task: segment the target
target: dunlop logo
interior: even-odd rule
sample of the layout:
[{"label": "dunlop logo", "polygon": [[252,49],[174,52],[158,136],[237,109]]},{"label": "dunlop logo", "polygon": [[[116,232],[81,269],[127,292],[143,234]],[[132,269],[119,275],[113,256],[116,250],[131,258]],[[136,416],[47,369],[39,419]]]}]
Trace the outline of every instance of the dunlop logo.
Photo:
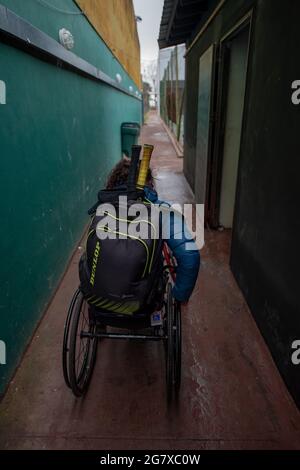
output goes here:
[{"label": "dunlop logo", "polygon": [[90,279],[90,283],[93,287],[94,286],[95,280],[95,276],[98,260],[100,252],[100,244],[98,240],[97,242],[94,253],[93,258],[92,270]]}]

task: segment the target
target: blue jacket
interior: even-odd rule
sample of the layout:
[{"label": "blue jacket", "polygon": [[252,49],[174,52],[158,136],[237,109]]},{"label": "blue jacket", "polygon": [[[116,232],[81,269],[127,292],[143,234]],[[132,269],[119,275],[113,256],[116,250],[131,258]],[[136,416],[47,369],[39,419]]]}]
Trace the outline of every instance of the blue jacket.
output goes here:
[{"label": "blue jacket", "polygon": [[[170,222],[170,235],[166,242],[177,261],[176,280],[173,290],[173,295],[178,301],[187,302],[192,293],[197,279],[200,266],[200,254],[194,241],[186,236],[189,233],[186,227],[182,222],[182,218],[179,214],[177,218],[177,216],[171,213]],[[167,203],[159,200],[156,191],[145,186],[145,194],[147,199],[151,202],[158,205],[164,205],[171,206]],[[191,248],[191,242],[195,245],[193,250]],[[187,242],[189,245],[189,249],[187,249]],[[180,237],[177,236],[181,233]]]}]

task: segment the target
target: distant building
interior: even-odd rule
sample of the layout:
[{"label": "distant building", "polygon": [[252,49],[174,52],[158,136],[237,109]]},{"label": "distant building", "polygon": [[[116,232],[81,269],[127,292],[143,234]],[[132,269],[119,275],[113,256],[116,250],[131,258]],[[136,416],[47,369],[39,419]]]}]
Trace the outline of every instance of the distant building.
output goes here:
[{"label": "distant building", "polygon": [[143,82],[143,101],[144,117],[150,110],[150,103],[151,89],[152,91],[150,84],[147,82]]},{"label": "distant building", "polygon": [[300,168],[299,149],[299,89],[300,70],[298,41],[299,37],[298,19],[300,15],[300,2],[293,0],[286,2],[279,0],[180,0],[165,0],[159,39],[160,49],[186,43],[184,161],[184,172],[198,203],[205,203],[207,226],[214,228],[221,226],[232,231],[230,265],[282,375],[295,399],[300,404],[299,366],[295,366],[291,361],[293,340],[300,340],[299,257],[299,216],[300,204],[299,181]]}]

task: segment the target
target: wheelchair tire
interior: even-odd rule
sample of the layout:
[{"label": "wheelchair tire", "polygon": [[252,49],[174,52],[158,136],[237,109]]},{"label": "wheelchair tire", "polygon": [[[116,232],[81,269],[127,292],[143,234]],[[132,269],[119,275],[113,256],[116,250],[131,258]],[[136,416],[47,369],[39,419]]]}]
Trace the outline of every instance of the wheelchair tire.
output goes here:
[{"label": "wheelchair tire", "polygon": [[95,365],[98,341],[97,337],[85,338],[81,336],[82,331],[93,334],[96,333],[96,324],[90,318],[88,305],[79,289],[78,288],[71,303],[72,309],[69,320],[69,345],[67,371],[70,387],[74,395],[78,397],[82,396],[86,391],[89,385]]},{"label": "wheelchair tire", "polygon": [[173,327],[174,335],[174,381],[175,391],[176,395],[178,395],[181,383],[181,358],[182,356],[181,351],[182,347],[181,324],[181,307],[180,302],[176,301],[174,303],[174,323]]},{"label": "wheelchair tire", "polygon": [[69,360],[69,353],[70,329],[70,325],[74,307],[74,305],[78,296],[80,292],[78,288],[74,294],[69,307],[67,316],[64,328],[63,347],[62,354],[62,362],[64,379],[67,386],[70,388],[70,383],[68,366]]},{"label": "wheelchair tire", "polygon": [[166,330],[167,334],[166,349],[166,372],[167,394],[167,399],[169,403],[172,399],[174,380],[174,336],[173,332],[174,316],[174,306],[172,292],[172,285],[169,281],[167,285],[166,298]]},{"label": "wheelchair tire", "polygon": [[174,391],[175,393],[175,397],[178,398],[181,382],[181,308],[180,303],[173,298],[172,291],[172,285],[169,281],[167,285],[166,296],[166,328],[167,340],[165,344],[166,360],[166,370],[167,392],[167,399],[169,403],[172,399]]}]

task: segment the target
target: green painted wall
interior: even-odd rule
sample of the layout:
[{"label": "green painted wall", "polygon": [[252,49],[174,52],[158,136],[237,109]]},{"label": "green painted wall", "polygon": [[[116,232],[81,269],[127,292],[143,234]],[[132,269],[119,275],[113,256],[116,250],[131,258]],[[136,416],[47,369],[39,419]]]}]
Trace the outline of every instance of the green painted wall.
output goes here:
[{"label": "green painted wall", "polygon": [[[72,52],[100,69],[115,80],[116,73],[120,73],[122,77],[122,86],[128,89],[130,85],[134,87],[134,91],[138,89],[136,84],[128,75],[122,66],[106,45],[100,38],[98,34],[88,21],[84,15],[74,15],[61,13],[54,9],[51,9],[38,2],[40,0],[0,0],[0,4],[5,6],[24,19],[56,40],[58,40],[60,28],[66,28],[73,34],[75,42],[74,48]],[[79,12],[81,11],[77,5],[73,0],[46,0],[47,3],[63,11],[72,12]],[[126,50],[126,43],[123,48]]]},{"label": "green painted wall", "polygon": [[[0,43],[0,80],[5,81],[7,88],[7,105],[0,105],[0,157],[1,258],[0,273],[1,296],[0,309],[0,339],[7,343],[7,365],[0,367],[0,393],[2,393],[18,362],[30,337],[66,266],[68,260],[88,221],[87,210],[94,201],[98,190],[102,186],[109,171],[121,155],[120,128],[122,121],[140,121],[141,102],[108,86],[46,63],[10,46]],[[107,73],[111,70],[121,73],[128,84],[132,82],[115,59],[111,60],[111,54],[86,20],[82,17],[70,19],[50,12],[44,20],[38,15],[47,14],[35,1],[29,0],[25,2],[11,0],[1,2],[48,33],[55,32],[62,26],[69,27],[68,21],[79,24],[75,36],[77,52]],[[59,0],[59,7],[74,8],[73,2]]]}]

